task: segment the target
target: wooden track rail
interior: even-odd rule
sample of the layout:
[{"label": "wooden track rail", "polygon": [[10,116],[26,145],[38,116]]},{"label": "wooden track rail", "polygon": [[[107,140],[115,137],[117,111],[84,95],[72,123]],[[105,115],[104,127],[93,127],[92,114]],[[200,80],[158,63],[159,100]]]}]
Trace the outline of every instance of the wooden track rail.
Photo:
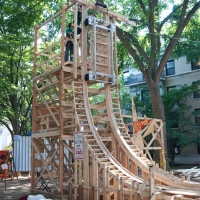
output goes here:
[{"label": "wooden track rail", "polygon": [[[118,89],[116,30],[115,23],[117,19],[134,26],[134,23],[127,20],[127,18],[111,11],[104,5],[102,7],[90,2],[82,0],[70,1],[69,6],[63,5],[62,10],[42,24],[35,27],[33,95],[32,133],[32,153],[31,186],[33,190],[37,190],[41,176],[49,183],[53,199],[86,200],[97,200],[104,199],[108,200],[171,199],[200,199],[200,183],[179,178],[162,169],[163,156],[160,163],[161,168],[154,162],[149,149],[160,151],[162,156],[163,147],[162,121],[158,119],[140,118],[136,116],[136,112],[133,110],[134,115],[138,122],[143,121],[147,122],[133,137],[129,134],[121,113]],[[64,61],[65,45],[69,40],[65,36],[66,25],[74,18],[74,38],[70,40],[74,43],[73,61]],[[75,159],[75,141],[73,136],[77,133],[83,133],[82,143],[83,147],[83,159]],[[55,32],[51,42],[47,33],[43,31],[48,29],[49,24],[53,24],[55,20],[62,20],[61,31]],[[92,11],[99,17],[88,15]],[[81,25],[77,24],[81,13]],[[159,146],[153,145],[156,140]],[[147,135],[151,140],[146,140]],[[39,171],[40,177],[36,176]],[[77,35],[79,29],[81,34]]]}]

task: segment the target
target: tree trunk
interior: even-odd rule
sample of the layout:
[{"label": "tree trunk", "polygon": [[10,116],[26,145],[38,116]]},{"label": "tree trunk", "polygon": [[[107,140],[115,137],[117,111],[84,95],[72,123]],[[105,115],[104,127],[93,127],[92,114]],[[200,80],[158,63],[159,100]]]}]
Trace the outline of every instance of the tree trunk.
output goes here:
[{"label": "tree trunk", "polygon": [[[167,150],[167,138],[166,125],[166,121],[164,111],[164,106],[161,98],[160,89],[160,82],[157,82],[148,77],[146,77],[146,79],[148,86],[150,94],[150,96],[152,107],[152,113],[154,118],[161,119],[163,122],[163,136],[164,140],[165,156],[166,162],[167,163],[160,163],[160,165],[166,166],[167,169],[169,169],[168,155]],[[157,157],[156,161],[158,159]],[[165,161],[161,161],[164,162],[165,162]]]}]

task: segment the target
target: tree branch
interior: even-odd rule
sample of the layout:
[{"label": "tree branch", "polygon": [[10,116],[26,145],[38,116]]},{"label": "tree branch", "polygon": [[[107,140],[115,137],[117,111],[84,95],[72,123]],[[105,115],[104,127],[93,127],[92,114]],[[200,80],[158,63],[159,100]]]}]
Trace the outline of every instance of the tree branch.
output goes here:
[{"label": "tree branch", "polygon": [[7,123],[0,119],[0,123],[4,125],[5,127],[6,125],[6,127],[9,131],[12,136],[13,134],[13,133],[11,129],[8,125]]},{"label": "tree branch", "polygon": [[138,2],[143,11],[144,14],[148,19],[147,15],[148,17],[148,14],[144,4],[142,0],[138,0]]},{"label": "tree branch", "polygon": [[169,13],[169,15],[165,18],[163,20],[160,24],[158,28],[159,32],[160,31],[165,23],[172,18],[177,11],[181,8],[183,4],[180,5],[175,7],[174,7],[171,13]]},{"label": "tree branch", "polygon": [[167,47],[163,55],[159,64],[158,69],[156,73],[156,81],[158,81],[159,80],[162,73],[164,69],[165,65],[167,62],[175,46],[178,42],[178,40],[180,37],[184,28],[185,28],[186,24],[184,22],[184,17],[186,13],[186,11],[188,4],[189,1],[188,0],[184,0],[183,6],[182,7],[181,14],[179,20],[178,26],[176,30]]},{"label": "tree branch", "polygon": [[133,35],[129,33],[124,31],[118,27],[116,28],[117,30],[117,35],[119,38],[123,38],[122,37],[127,40],[127,44],[129,44],[130,47],[130,43],[128,41],[132,41],[134,46],[135,46],[137,50],[140,54],[145,60],[147,63],[149,60],[149,58],[141,46],[138,41]]},{"label": "tree branch", "polygon": [[150,60],[148,64],[148,68],[149,74],[152,74],[152,71],[155,66],[157,66],[158,56],[160,53],[160,38],[158,34],[158,27],[157,29],[158,23],[158,1],[156,0],[150,0],[148,1],[149,3],[150,12],[149,19],[149,32],[151,33],[150,35],[151,47]]},{"label": "tree branch", "polygon": [[130,54],[131,54],[141,71],[145,74],[146,72],[145,67],[143,63],[137,54],[137,51],[133,48],[132,47],[129,42],[130,39],[134,41],[135,41],[134,46],[136,46],[137,49],[143,58],[145,58],[148,62],[149,58],[148,57],[141,47],[138,42],[132,35],[128,33],[123,31],[123,30],[118,27],[117,28],[117,34],[119,38],[127,49]]},{"label": "tree branch", "polygon": [[197,12],[200,7],[200,0],[199,2],[195,4],[193,8],[189,11],[184,21],[184,26],[186,26],[191,18],[193,17],[196,12],[196,10]]}]

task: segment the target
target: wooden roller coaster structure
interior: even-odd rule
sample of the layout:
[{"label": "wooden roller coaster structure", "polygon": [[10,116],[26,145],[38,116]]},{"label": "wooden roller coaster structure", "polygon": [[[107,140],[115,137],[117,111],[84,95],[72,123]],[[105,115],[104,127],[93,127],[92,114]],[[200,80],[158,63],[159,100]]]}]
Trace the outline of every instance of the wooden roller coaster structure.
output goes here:
[{"label": "wooden roller coaster structure", "polygon": [[[162,120],[137,117],[133,108],[133,121],[143,125],[133,137],[129,135],[121,113],[118,90],[117,52],[116,33],[116,20],[133,25],[135,24],[125,17],[109,10],[106,5],[98,2],[96,4],[83,0],[71,1],[68,5],[63,5],[62,10],[40,25],[35,26],[33,98],[32,133],[32,154],[31,189],[36,190],[42,177],[51,184],[51,193],[58,194],[60,199],[87,200],[112,199],[118,200],[127,199],[200,199],[200,184],[189,180],[179,178],[164,170],[163,141]],[[74,38],[70,39],[74,45],[73,61],[64,61],[65,53],[65,45],[69,39],[65,37],[66,23],[70,22],[72,16],[74,20]],[[161,157],[159,167],[152,159],[150,150],[159,150]],[[60,32],[55,31],[54,26],[60,26]],[[77,23],[81,13],[81,25]],[[145,140],[146,136],[150,136],[149,141]],[[76,34],[81,30],[80,36]],[[53,30],[47,33],[49,29]]]}]

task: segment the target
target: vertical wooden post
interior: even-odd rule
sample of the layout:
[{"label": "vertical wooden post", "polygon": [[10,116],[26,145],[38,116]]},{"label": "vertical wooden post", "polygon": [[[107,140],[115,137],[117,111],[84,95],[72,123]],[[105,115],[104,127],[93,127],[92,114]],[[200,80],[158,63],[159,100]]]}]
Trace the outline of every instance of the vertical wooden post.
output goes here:
[{"label": "vertical wooden post", "polygon": [[87,15],[87,8],[86,6],[82,6],[82,26],[81,39],[82,43],[81,48],[82,64],[82,72],[81,76],[82,74],[82,78],[83,80],[87,71],[87,51],[88,47],[87,40],[88,42],[87,33],[87,28],[84,24],[84,20],[86,19]]},{"label": "vertical wooden post", "polygon": [[132,161],[130,161],[131,163],[131,172],[137,176],[138,176],[138,168],[136,164]]},{"label": "vertical wooden post", "polygon": [[75,6],[74,21],[74,46],[73,61],[73,70],[74,78],[77,78],[77,62],[78,52],[78,48],[77,33],[77,21],[78,17],[77,19],[78,15],[77,17],[78,9],[78,2],[76,2]]},{"label": "vertical wooden post", "polygon": [[164,141],[163,128],[163,124],[162,120],[160,120],[160,126],[161,128],[162,127],[161,129],[160,127],[160,130],[161,141],[163,145],[163,147],[160,151],[160,167],[164,170],[166,170],[166,160],[165,156]]},{"label": "vertical wooden post", "polygon": [[132,185],[132,186],[131,190],[132,188],[130,196],[130,200],[134,200],[135,186],[135,182],[133,180]]},{"label": "vertical wooden post", "polygon": [[78,162],[79,169],[78,174],[78,181],[79,185],[82,185],[83,177],[83,170],[82,166],[83,162],[84,161],[80,160]]},{"label": "vertical wooden post", "polygon": [[98,163],[96,161],[96,157],[94,153],[92,156],[92,161],[93,175],[93,179],[94,193],[94,200],[98,200],[98,189],[97,191],[99,178],[98,175],[99,177],[98,167]]},{"label": "vertical wooden post", "polygon": [[[32,113],[32,134],[36,134],[36,105],[37,93],[36,89],[33,83],[33,97],[32,108],[33,106]],[[32,144],[31,149],[31,180],[31,189],[34,189],[36,183],[35,178],[35,166],[35,154],[36,152]],[[34,42],[34,64],[33,77],[35,77],[37,73],[37,65],[36,67],[37,59],[37,44],[38,30],[38,26],[35,26],[34,31],[35,29]]]},{"label": "vertical wooden post", "polygon": [[138,121],[137,113],[136,110],[134,100],[132,96],[132,115],[133,121]]},{"label": "vertical wooden post", "polygon": [[123,200],[123,195],[124,197],[123,193],[123,189],[124,185],[123,182],[123,178],[120,178],[120,185],[119,196],[119,200]]},{"label": "vertical wooden post", "polygon": [[120,177],[117,173],[116,178],[117,187],[116,185],[117,192],[117,199],[120,199],[121,194],[120,189],[121,191],[121,187],[120,183],[121,185],[120,181]]},{"label": "vertical wooden post", "polygon": [[65,50],[64,52],[65,46],[65,36],[66,28],[66,24],[65,20],[66,22],[65,16],[66,18],[66,5],[63,5],[62,8],[62,28],[61,32],[62,30],[61,43],[61,66],[65,65],[64,64],[64,62]]},{"label": "vertical wooden post", "polygon": [[115,153],[116,157],[116,158],[119,162],[120,160],[120,148],[118,143],[116,139],[115,140],[114,138],[115,142],[116,146],[115,144],[116,154]]},{"label": "vertical wooden post", "polygon": [[134,188],[134,198],[132,199],[137,200],[141,199],[140,198],[140,195],[138,194],[139,184],[137,183],[135,183]]},{"label": "vertical wooden post", "polygon": [[142,177],[145,181],[147,177],[147,173],[143,171],[142,172]]},{"label": "vertical wooden post", "polygon": [[[59,75],[59,112],[59,116],[60,132],[60,136],[64,135],[63,134],[63,115],[62,117],[63,112],[63,108],[62,104],[64,95],[63,82],[64,84],[64,71],[60,70]],[[63,190],[64,174],[64,146],[62,145],[61,136],[59,139],[59,181],[60,195],[62,199],[63,194]],[[62,40],[61,49],[61,66],[65,65],[64,64],[64,42],[65,24],[66,6],[67,5],[63,5],[62,10],[62,37],[61,42]]]},{"label": "vertical wooden post", "polygon": [[[77,176],[78,172],[77,167],[78,169],[78,162],[76,159],[74,162],[75,171],[74,169],[74,184],[77,185],[78,183],[78,179],[77,181],[78,177]],[[75,186],[74,191],[74,199],[76,200],[77,198],[77,189]]]},{"label": "vertical wooden post", "polygon": [[[84,185],[88,187],[89,185],[89,166],[88,168],[89,164],[89,157],[88,146],[86,142],[84,142],[84,155],[83,170],[83,181]],[[84,188],[83,189],[83,198],[85,199],[89,199],[89,194],[88,189]]]},{"label": "vertical wooden post", "polygon": [[[117,79],[118,75],[118,70],[117,55],[117,39],[116,30],[114,33],[114,41],[113,39],[114,45],[114,70],[116,78],[116,81],[118,81],[118,77]],[[115,25],[116,23],[116,17],[113,17],[113,21],[112,21]]]},{"label": "vertical wooden post", "polygon": [[155,190],[155,186],[154,171],[154,167],[150,166],[149,170],[150,176],[149,184],[150,192],[150,198],[153,200],[152,197],[154,198],[154,195],[153,197]]},{"label": "vertical wooden post", "polygon": [[79,191],[79,200],[84,200],[83,195],[83,186],[81,185],[80,184],[78,189]]},{"label": "vertical wooden post", "polygon": [[102,173],[103,179],[103,194],[104,200],[106,200],[106,195],[107,181],[107,169],[105,165],[101,168],[103,168],[103,175]]},{"label": "vertical wooden post", "polygon": [[68,186],[68,196],[69,200],[72,200],[72,183],[70,182]]},{"label": "vertical wooden post", "polygon": [[90,188],[90,195],[89,200],[93,200],[94,198],[94,186],[93,186],[91,187]]},{"label": "vertical wooden post", "polygon": [[128,157],[124,151],[122,149],[122,162],[123,168],[124,166],[127,170],[128,168]]}]

